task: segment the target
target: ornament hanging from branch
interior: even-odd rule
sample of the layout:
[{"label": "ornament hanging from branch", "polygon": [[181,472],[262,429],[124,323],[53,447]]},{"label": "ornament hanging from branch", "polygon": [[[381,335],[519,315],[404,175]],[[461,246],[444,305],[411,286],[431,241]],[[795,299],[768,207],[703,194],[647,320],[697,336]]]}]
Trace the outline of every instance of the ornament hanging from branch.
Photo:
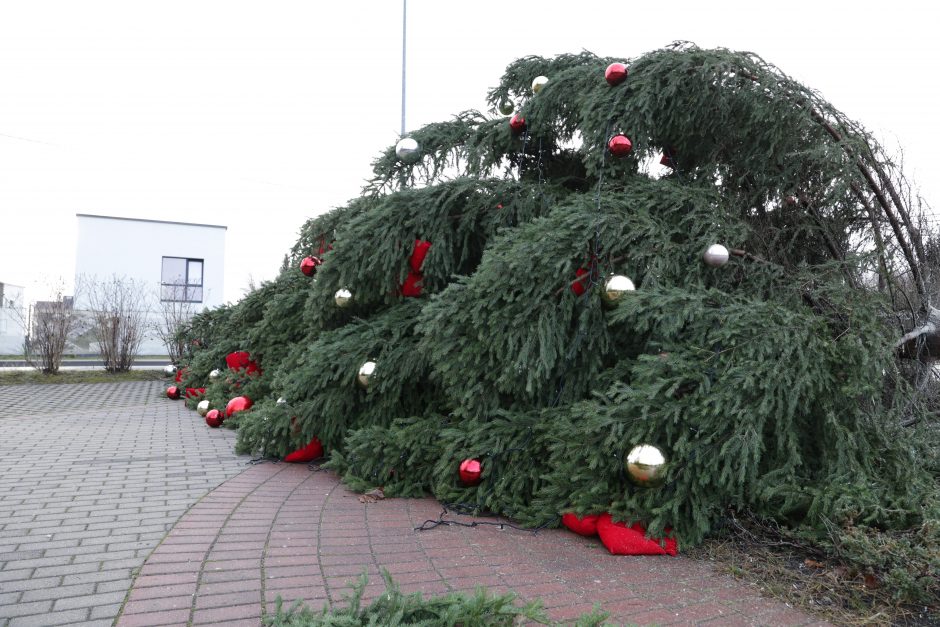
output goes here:
[{"label": "ornament hanging from branch", "polygon": [[334,297],[334,301],[337,306],[341,308],[345,308],[351,305],[353,297],[349,289],[341,288],[335,292]]},{"label": "ornament hanging from branch", "polygon": [[609,276],[604,285],[601,293],[601,297],[604,304],[609,307],[615,306],[629,293],[635,291],[635,287],[631,279],[625,276],[616,274]]},{"label": "ornament hanging from branch", "polygon": [[218,369],[213,369],[209,374],[209,376],[210,380],[214,380],[219,378],[222,372]]},{"label": "ornament hanging from branch", "polygon": [[610,86],[615,86],[624,82],[628,75],[628,69],[626,65],[622,63],[616,62],[608,66],[605,71],[605,79]]},{"label": "ornament hanging from branch", "polygon": [[318,266],[322,264],[322,260],[314,256],[307,256],[300,262],[300,270],[307,277],[315,275]]},{"label": "ornament hanging from branch", "polygon": [[608,142],[608,148],[612,156],[620,158],[624,157],[630,153],[632,149],[632,141],[623,134],[617,134],[610,138]]},{"label": "ornament hanging from branch", "polygon": [[515,108],[513,103],[507,99],[500,102],[498,106],[498,110],[502,115],[507,116],[511,115],[514,112]]},{"label": "ornament hanging from branch", "polygon": [[482,464],[479,459],[464,459],[460,464],[458,474],[461,482],[464,486],[471,487],[479,484],[482,477]]},{"label": "ornament hanging from branch", "polygon": [[357,384],[364,389],[368,389],[376,367],[376,361],[368,360],[360,366],[357,375]]},{"label": "ornament hanging from branch", "polygon": [[526,121],[520,114],[516,113],[512,117],[509,122],[510,128],[513,134],[519,134],[525,131],[527,126]]},{"label": "ornament hanging from branch", "polygon": [[410,137],[406,137],[399,140],[395,148],[395,153],[400,160],[406,163],[411,163],[417,160],[419,153],[419,146],[416,140]]},{"label": "ornament hanging from branch", "polygon": [[548,83],[549,81],[548,77],[540,75],[533,79],[531,86],[532,92],[537,95]]},{"label": "ornament hanging from branch", "polygon": [[648,444],[642,444],[632,448],[628,454],[625,462],[628,475],[635,484],[642,487],[657,487],[662,485],[665,481],[667,466],[666,458],[659,448]]},{"label": "ornament hanging from branch", "polygon": [[710,245],[703,255],[703,260],[705,264],[714,267],[719,267],[725,265],[729,259],[729,252],[727,248],[720,244]]}]

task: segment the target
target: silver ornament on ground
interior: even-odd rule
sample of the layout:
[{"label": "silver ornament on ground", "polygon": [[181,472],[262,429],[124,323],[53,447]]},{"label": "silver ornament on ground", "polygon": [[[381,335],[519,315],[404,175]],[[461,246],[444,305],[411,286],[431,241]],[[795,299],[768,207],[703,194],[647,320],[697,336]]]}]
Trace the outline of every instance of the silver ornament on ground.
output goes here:
[{"label": "silver ornament on ground", "polygon": [[515,108],[514,104],[509,100],[505,100],[500,102],[498,106],[498,110],[501,114],[506,116],[510,115],[514,112]]},{"label": "silver ornament on ground", "polygon": [[632,448],[628,454],[625,463],[627,472],[633,482],[641,487],[656,487],[664,484],[667,467],[667,461],[661,450],[653,445],[643,444]]},{"label": "silver ornament on ground", "polygon": [[218,379],[221,375],[221,371],[218,369],[213,369],[209,374],[209,378],[213,380]]},{"label": "silver ornament on ground", "polygon": [[725,265],[729,259],[729,252],[727,248],[720,244],[713,244],[706,250],[703,256],[704,261],[708,266],[719,267]]},{"label": "silver ornament on ground", "polygon": [[609,306],[614,306],[629,292],[635,291],[635,287],[631,279],[622,275],[611,275],[606,280],[601,293],[602,301]]},{"label": "silver ornament on ground", "polygon": [[538,94],[545,86],[550,80],[545,76],[540,75],[533,79],[531,87],[533,93]]},{"label": "silver ornament on ground", "polygon": [[399,140],[395,147],[395,151],[398,158],[405,162],[411,162],[417,159],[419,151],[419,146],[416,140],[410,137],[406,137]]},{"label": "silver ornament on ground", "polygon": [[166,365],[163,369],[163,372],[165,376],[171,376],[175,374],[177,369],[175,365],[169,364],[170,365]]},{"label": "silver ornament on ground", "polygon": [[346,307],[350,305],[352,301],[352,293],[347,289],[343,288],[336,291],[334,295],[334,301],[337,306],[342,308]]},{"label": "silver ornament on ground", "polygon": [[208,400],[202,400],[197,404],[196,411],[200,416],[205,417],[208,412],[210,408],[210,404]]},{"label": "silver ornament on ground", "polygon": [[367,389],[369,386],[376,367],[376,363],[370,359],[361,365],[358,371],[357,378],[357,382],[362,388]]}]

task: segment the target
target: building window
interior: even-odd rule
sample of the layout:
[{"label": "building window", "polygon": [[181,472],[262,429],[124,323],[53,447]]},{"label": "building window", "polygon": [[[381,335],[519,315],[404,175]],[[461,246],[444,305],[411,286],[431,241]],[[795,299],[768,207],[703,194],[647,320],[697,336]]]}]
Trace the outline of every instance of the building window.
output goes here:
[{"label": "building window", "polygon": [[204,260],[174,257],[162,257],[161,287],[161,300],[166,301],[203,303],[203,268]]}]

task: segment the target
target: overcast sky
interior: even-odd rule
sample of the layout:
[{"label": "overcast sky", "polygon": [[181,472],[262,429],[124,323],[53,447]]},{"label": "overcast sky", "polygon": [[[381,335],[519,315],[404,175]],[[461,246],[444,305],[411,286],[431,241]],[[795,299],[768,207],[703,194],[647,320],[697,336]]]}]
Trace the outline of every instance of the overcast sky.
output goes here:
[{"label": "overcast sky", "polygon": [[[400,121],[401,1],[199,1],[0,0],[0,281],[28,286],[32,298],[43,297],[41,285],[60,276],[72,282],[77,212],[227,225],[226,300],[237,300],[250,280],[272,279],[304,220],[356,197],[377,153],[397,139]],[[903,147],[908,171],[932,205],[940,207],[940,135],[937,16],[928,3],[722,2],[489,1],[408,1],[408,128],[447,119],[461,110],[485,107],[484,98],[511,59],[530,54],[549,55],[586,49],[601,55],[632,57],[677,40],[757,52],[876,132],[887,147]]]}]

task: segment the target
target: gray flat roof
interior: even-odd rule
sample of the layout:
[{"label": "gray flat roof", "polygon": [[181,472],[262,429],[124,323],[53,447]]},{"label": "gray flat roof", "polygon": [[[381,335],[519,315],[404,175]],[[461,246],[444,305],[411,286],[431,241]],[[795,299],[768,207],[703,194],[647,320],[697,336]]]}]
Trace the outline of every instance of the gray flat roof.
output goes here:
[{"label": "gray flat roof", "polygon": [[76,217],[83,217],[116,220],[169,224],[192,226],[227,229],[227,226],[219,225],[173,221],[169,221],[149,219],[99,215],[82,213],[77,213]]}]

